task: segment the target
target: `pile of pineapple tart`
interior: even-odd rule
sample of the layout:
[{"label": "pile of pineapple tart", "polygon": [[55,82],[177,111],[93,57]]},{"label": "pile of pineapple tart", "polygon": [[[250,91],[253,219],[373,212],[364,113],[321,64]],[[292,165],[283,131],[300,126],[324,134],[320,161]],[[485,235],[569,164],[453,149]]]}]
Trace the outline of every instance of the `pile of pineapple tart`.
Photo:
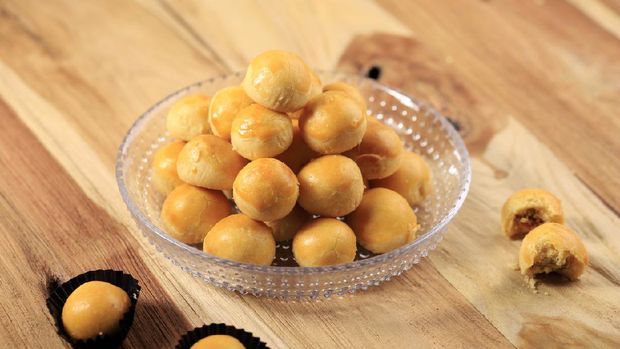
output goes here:
[{"label": "pile of pineapple tart", "polygon": [[[152,167],[153,187],[166,196],[161,211],[161,220],[166,231],[171,237],[188,244],[202,244],[206,253],[238,262],[265,265],[272,265],[276,252],[276,242],[291,240],[295,262],[304,267],[333,265],[354,261],[358,244],[375,254],[385,253],[413,241],[419,228],[412,206],[421,203],[430,192],[431,176],[427,163],[417,154],[406,151],[394,130],[367,115],[365,100],[355,86],[342,82],[322,85],[317,75],[295,54],[282,51],[268,51],[252,59],[241,86],[225,87],[211,97],[199,94],[186,96],[176,101],[167,114],[166,127],[174,142],[161,147],[154,156]],[[240,213],[234,214],[229,198],[233,200]]]}]

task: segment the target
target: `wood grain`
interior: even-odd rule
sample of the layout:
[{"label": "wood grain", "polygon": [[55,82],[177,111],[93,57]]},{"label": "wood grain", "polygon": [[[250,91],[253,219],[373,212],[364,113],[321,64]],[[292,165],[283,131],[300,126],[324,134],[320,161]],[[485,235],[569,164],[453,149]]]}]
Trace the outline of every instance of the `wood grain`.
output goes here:
[{"label": "wood grain", "polygon": [[381,5],[412,30],[419,41],[452,64],[463,77],[463,83],[481,95],[482,100],[492,100],[498,114],[510,115],[520,120],[536,137],[544,142],[586,183],[616,211],[620,213],[620,167],[614,165],[620,150],[620,120],[617,116],[620,112],[620,40],[578,9],[563,1],[504,1],[472,2],[422,0],[414,2],[380,0]]},{"label": "wood grain", "polygon": [[[7,225],[0,226],[3,239],[16,246],[8,259],[2,259],[0,266],[12,282],[23,287],[19,293],[27,293],[35,284],[39,292],[23,303],[10,299],[4,305],[0,317],[5,328],[9,328],[11,317],[16,315],[21,320],[34,323],[41,329],[40,343],[53,342],[57,337],[44,305],[46,282],[52,277],[65,280],[76,274],[90,269],[115,268],[131,272],[140,279],[144,288],[135,324],[126,343],[127,347],[156,347],[162,345],[170,346],[184,329],[190,328],[188,322],[154,278],[136,251],[136,243],[127,232],[102,210],[91,203],[5,105],[0,113],[5,126],[0,137],[11,145],[0,150],[0,163],[3,169],[14,169],[2,173],[0,184],[3,220]],[[286,346],[297,347],[312,346],[334,341],[334,345],[348,347],[364,343],[399,346],[413,344],[427,347],[458,343],[469,346],[489,345],[495,347],[509,346],[505,339],[428,264],[424,263],[404,277],[363,295],[319,303],[284,303],[252,298],[247,299],[217,290],[210,290],[213,296],[226,299],[229,304],[215,302],[211,306],[222,312],[238,306],[238,315],[252,313],[267,324],[298,333],[287,339]],[[361,325],[369,322],[365,314],[386,314],[390,316],[376,318],[370,331],[358,333]],[[15,338],[13,334],[2,337],[5,344],[31,343],[26,334]],[[190,279],[190,284],[180,283],[177,287],[187,286],[186,292],[195,293],[198,281]],[[410,335],[398,337],[381,335],[391,331],[395,333],[407,331]],[[410,292],[416,292],[416,297],[404,304],[400,300],[407,298]],[[322,331],[317,333],[305,331],[308,325]],[[24,235],[14,233],[17,228],[27,229]],[[22,266],[17,274],[9,266]],[[383,292],[388,292],[393,298],[387,301]],[[18,309],[28,309],[27,313],[13,313]],[[38,246],[43,251],[31,250],[28,246]],[[40,178],[41,173],[49,174],[43,182]],[[436,280],[424,284],[416,280]],[[36,311],[30,312],[32,305],[38,306]],[[24,270],[25,264],[33,269]],[[33,182],[23,182],[24,177]],[[27,159],[38,159],[33,163]],[[244,323],[237,319],[235,324]],[[444,330],[452,327],[457,330]]]},{"label": "wood grain", "polygon": [[[266,49],[286,48],[300,54],[308,64],[316,68],[333,69],[343,50],[354,36],[379,30],[397,34],[410,34],[409,30],[401,24],[395,21],[375,3],[370,1],[343,0],[334,2],[313,1],[284,3],[276,0],[265,1],[241,0],[223,2],[211,1],[177,1],[163,0],[158,2],[142,1],[154,12],[162,13],[158,8],[179,18],[220,57],[227,62],[232,70],[244,70],[249,60]],[[229,16],[239,16],[239,20],[231,20]],[[223,14],[218,17],[213,14]]]},{"label": "wood grain", "polygon": [[[274,347],[330,346],[358,346],[362,343],[375,347],[380,346],[385,342],[400,346],[417,343],[422,346],[440,346],[444,343],[466,343],[473,346],[509,346],[505,339],[459,294],[428,264],[423,264],[414,279],[422,278],[435,281],[428,284],[416,284],[420,289],[416,298],[405,303],[384,301],[385,294],[377,292],[354,298],[353,303],[348,299],[316,304],[282,305],[261,299],[243,298],[210,288],[191,278],[159,257],[164,273],[154,265],[151,271],[161,276],[162,283],[172,294],[177,307],[197,326],[202,322],[221,321],[245,328],[259,335]],[[0,65],[0,69],[7,78],[2,88],[2,95],[7,96],[26,123],[71,172],[91,199],[105,207],[109,214],[128,225],[144,249],[152,251],[129,221],[116,190],[109,191],[114,179],[111,165],[107,165],[115,154],[114,139],[120,140],[128,125],[139,111],[129,114],[113,111],[129,97],[144,100],[143,110],[153,101],[143,97],[145,93],[166,94],[158,91],[160,84],[167,84],[170,91],[177,87],[179,76],[169,79],[167,74],[160,74],[160,82],[150,86],[143,86],[140,81],[106,75],[83,91],[84,86],[63,89],[59,87],[69,82],[54,77],[43,84],[18,60],[9,58]],[[155,3],[140,3],[141,10],[129,7],[135,18],[140,18],[145,31],[160,32],[173,32],[183,44],[198,50],[200,46],[170,10]],[[30,64],[46,67],[44,73],[61,69],[58,59],[32,49],[44,41],[54,51],[67,50],[65,40],[38,30],[35,35],[42,39],[13,43],[12,54],[17,55],[30,50]],[[79,98],[81,92],[101,96],[100,105],[105,106],[109,123],[100,139],[109,139],[106,143],[93,143],[90,134],[101,125],[77,120],[72,115],[90,114],[92,101]],[[41,22],[49,10],[43,6],[27,12],[20,12],[20,16],[12,15],[8,30],[11,35],[24,35],[24,40],[29,39],[21,22]],[[103,43],[100,49],[75,50],[66,53],[76,67],[89,66],[106,47]],[[443,320],[428,318],[428,324],[415,329],[411,326],[419,321],[420,313],[410,309],[427,309],[423,313],[437,311],[438,315],[452,313]],[[406,295],[411,286],[411,282],[396,282],[386,286],[393,290],[389,293]],[[97,33],[101,23],[79,22],[83,32]],[[123,67],[114,67],[118,72],[144,68],[137,62],[125,61]],[[134,89],[140,90],[141,94],[129,95],[119,94],[116,90],[121,78],[127,91]],[[143,51],[150,52],[161,43],[147,40],[139,43]],[[90,73],[80,68],[73,72],[79,80],[91,79]],[[58,84],[54,95],[40,93],[51,84]],[[391,316],[367,320],[366,311]],[[73,18],[52,17],[68,26],[72,25]],[[212,63],[206,61],[203,68],[199,66],[195,70],[210,71]],[[346,308],[361,309],[352,319]],[[120,48],[136,43],[127,41],[114,43]],[[104,117],[97,111],[88,118],[100,120]],[[159,68],[170,66],[166,61],[157,63]],[[401,332],[411,332],[413,336],[395,336]],[[73,148],[87,148],[79,152],[72,152]],[[175,72],[180,76],[187,75],[183,70]],[[157,22],[141,18],[153,16]],[[319,330],[308,331],[307,324]],[[89,8],[76,10],[82,15]],[[459,328],[455,331],[445,331],[450,327]],[[51,121],[55,123],[52,127],[45,125]],[[159,40],[168,40],[164,34]],[[113,11],[105,7],[101,11]]]},{"label": "wood grain", "polygon": [[[416,40],[392,35],[378,34],[356,38],[346,50],[340,63],[342,69],[364,74],[370,66],[381,67],[380,81],[393,86],[398,86],[411,95],[430,101],[457,123],[473,156],[473,181],[470,196],[445,240],[430,258],[434,266],[515,345],[534,348],[544,342],[546,347],[578,347],[590,342],[595,348],[620,344],[619,327],[620,299],[617,295],[620,284],[620,272],[613,266],[619,262],[620,244],[613,228],[620,223],[618,216],[577,178],[539,141],[514,118],[497,116],[490,112],[498,110],[494,99],[485,98],[469,85],[453,64],[440,60],[435,53]],[[501,206],[513,190],[533,186],[547,188],[562,199],[569,226],[579,232],[586,242],[591,257],[590,270],[577,285],[545,283],[537,294],[526,287],[519,272],[515,270],[519,242],[509,241],[501,232],[498,220]]]},{"label": "wood grain", "polygon": [[0,254],[1,291],[4,296],[0,313],[0,334],[2,347],[18,347],[25,343],[32,347],[61,346],[61,339],[55,332],[56,328],[45,304],[48,295],[47,285],[51,282],[63,282],[85,271],[97,269],[109,269],[124,270],[139,279],[142,289],[134,324],[126,343],[130,347],[146,347],[171,346],[184,329],[190,328],[188,321],[179,311],[139,255],[137,243],[125,228],[86,198],[74,182],[8,108],[4,102],[0,101],[0,112],[2,123],[0,137],[3,141],[0,150],[0,213],[0,235],[2,239],[4,253]]},{"label": "wood grain", "polygon": [[[297,2],[239,0],[223,2],[148,0],[92,2],[1,0],[0,11],[0,97],[11,107],[1,106],[0,141],[0,233],[12,253],[0,255],[0,272],[10,270],[11,279],[0,278],[0,290],[16,302],[0,301],[0,346],[62,346],[51,326],[42,302],[44,269],[65,278],[85,269],[111,265],[133,272],[152,293],[143,293],[136,324],[125,347],[149,347],[147,335],[160,342],[152,347],[169,347],[179,333],[208,322],[225,322],[252,331],[274,348],[409,347],[532,347],[591,343],[597,347],[618,346],[618,257],[620,241],[612,228],[618,225],[618,167],[613,161],[618,150],[618,61],[618,41],[612,29],[617,8],[609,1],[597,1],[595,5],[555,2],[435,2],[345,1]],[[351,297],[315,303],[284,303],[232,294],[201,283],[160,256],[133,225],[115,187],[113,168],[115,152],[125,131],[138,115],[163,96],[191,82],[244,67],[248,60],[259,52],[274,47],[298,52],[313,66],[330,70],[340,61],[341,67],[364,74],[373,63],[383,67],[380,80],[430,101],[458,123],[474,157],[474,181],[469,199],[437,251],[409,272],[384,285]],[[563,198],[571,226],[584,236],[592,257],[592,265],[581,282],[567,285],[544,284],[537,295],[523,287],[519,273],[513,270],[518,242],[507,241],[499,234],[498,209],[511,190],[534,184],[547,187]],[[41,338],[32,339],[27,334],[40,330]],[[85,248],[73,259],[73,250]]]}]

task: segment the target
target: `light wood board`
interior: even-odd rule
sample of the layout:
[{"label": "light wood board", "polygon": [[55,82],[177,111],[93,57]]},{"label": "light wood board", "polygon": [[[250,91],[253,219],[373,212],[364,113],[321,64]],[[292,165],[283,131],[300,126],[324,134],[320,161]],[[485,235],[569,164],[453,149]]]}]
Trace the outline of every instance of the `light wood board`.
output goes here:
[{"label": "light wood board", "polygon": [[[63,347],[45,307],[46,283],[55,277],[63,281],[78,273],[95,268],[121,268],[140,278],[143,290],[135,321],[124,348],[172,348],[180,334],[204,323],[223,322],[252,331],[273,348],[414,347],[616,347],[620,345],[620,240],[617,227],[620,222],[620,168],[615,161],[620,153],[620,19],[620,5],[613,1],[376,1],[124,1],[67,1],[0,0],[0,236],[5,246],[0,254],[0,347]],[[243,68],[252,56],[271,47],[296,51],[316,68],[348,70],[362,74],[375,65],[381,68],[379,80],[429,101],[458,124],[472,154],[474,175],[470,196],[437,250],[407,273],[379,287],[346,298],[312,303],[285,303],[229,293],[192,278],[160,256],[135,227],[123,205],[114,180],[114,160],[120,140],[135,118],[164,95],[192,82]],[[519,242],[506,240],[499,230],[499,208],[510,192],[525,186],[543,186],[562,198],[569,225],[582,235],[591,256],[591,265],[581,281],[568,284],[542,284],[537,294],[526,288],[515,266]]]}]

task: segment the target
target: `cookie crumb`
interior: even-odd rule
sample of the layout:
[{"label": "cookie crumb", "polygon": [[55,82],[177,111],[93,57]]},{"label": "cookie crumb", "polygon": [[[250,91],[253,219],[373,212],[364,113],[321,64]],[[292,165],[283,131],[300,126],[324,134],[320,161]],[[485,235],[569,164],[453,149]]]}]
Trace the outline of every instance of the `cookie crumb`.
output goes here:
[{"label": "cookie crumb", "polygon": [[537,284],[538,286],[538,281],[531,277],[526,276],[524,279],[525,282],[528,288],[534,291],[534,293],[538,293]]}]

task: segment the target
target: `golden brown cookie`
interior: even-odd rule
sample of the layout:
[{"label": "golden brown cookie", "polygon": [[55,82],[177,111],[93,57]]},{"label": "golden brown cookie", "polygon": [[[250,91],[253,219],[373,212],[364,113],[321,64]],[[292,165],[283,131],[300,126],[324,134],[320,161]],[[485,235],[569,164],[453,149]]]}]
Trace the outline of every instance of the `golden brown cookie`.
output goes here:
[{"label": "golden brown cookie", "polygon": [[285,217],[278,220],[265,222],[272,230],[275,240],[279,242],[291,240],[300,228],[312,219],[311,215],[300,207],[296,205],[293,210],[287,215]]},{"label": "golden brown cookie", "polygon": [[512,194],[504,204],[501,213],[501,221],[503,230],[506,235],[512,239],[521,239],[534,228],[546,222],[563,223],[564,218],[560,200],[550,193],[541,189],[523,189]]},{"label": "golden brown cookie", "polygon": [[233,198],[240,211],[254,219],[262,221],[271,221],[281,219],[291,212],[295,205],[299,194],[299,186],[295,174],[283,163],[277,159],[269,158],[261,158],[251,162],[240,171],[233,184]]},{"label": "golden brown cookie", "polygon": [[383,188],[373,188],[366,191],[358,208],[345,219],[357,236],[357,242],[366,249],[374,253],[385,253],[402,246],[414,240],[419,228],[416,215],[405,199],[399,194],[394,191]]},{"label": "golden brown cookie", "polygon": [[227,217],[218,222],[206,235],[203,245],[203,250],[212,255],[222,258],[244,263],[263,265],[270,265],[275,257],[276,248],[276,244],[270,228],[263,223],[252,219],[243,214],[236,214]]},{"label": "golden brown cookie", "polygon": [[405,151],[401,158],[401,165],[395,173],[385,178],[371,181],[371,187],[382,187],[396,191],[404,197],[411,206],[416,205],[421,203],[430,193],[432,189],[431,174],[430,168],[424,158],[413,152]]},{"label": "golden brown cookie", "polygon": [[200,340],[191,346],[190,349],[245,349],[245,347],[239,340],[234,337],[227,335],[210,335]]},{"label": "golden brown cookie", "polygon": [[364,190],[363,178],[359,169],[355,162],[348,158],[340,155],[327,155],[315,159],[303,167],[297,176],[300,186],[299,204],[308,212],[326,217],[334,217],[343,216],[353,211],[360,203]]},{"label": "golden brown cookie", "polygon": [[67,299],[62,309],[62,319],[63,327],[70,337],[77,340],[85,340],[96,337],[100,334],[113,334],[119,330],[120,321],[130,308],[130,300],[128,294],[122,289],[112,284],[101,281],[91,281],[83,284],[74,290]]},{"label": "golden brown cookie", "polygon": [[294,173],[298,173],[301,168],[305,165],[313,158],[314,158],[320,155],[318,154],[308,147],[308,146],[304,141],[299,128],[297,120],[292,120],[293,130],[293,137],[291,145],[282,153],[275,157],[285,163]]},{"label": "golden brown cookie", "polygon": [[295,236],[293,240],[293,251],[296,261],[300,266],[307,267],[314,267],[341,264],[351,262],[355,259],[356,253],[356,238],[354,232],[345,223],[333,218],[319,218],[303,226]]},{"label": "golden brown cookie", "polygon": [[241,86],[233,86],[224,88],[219,91],[212,97],[209,108],[209,121],[211,130],[214,135],[229,141],[230,137],[232,124],[234,119],[240,111],[254,103],[253,100],[248,97]]},{"label": "golden brown cookie", "polygon": [[177,101],[170,109],[167,115],[166,122],[166,127],[172,137],[181,140],[188,141],[198,135],[210,133],[209,118],[209,109],[210,97],[203,95],[195,94],[183,97]]},{"label": "golden brown cookie", "polygon": [[572,280],[577,280],[584,271],[588,263],[588,255],[585,247],[578,235],[564,225],[556,223],[545,223],[538,226],[529,232],[522,241],[519,256],[519,262],[521,273],[529,277],[533,277],[537,274],[554,272],[565,276]]},{"label": "golden brown cookie", "polygon": [[365,112],[353,98],[340,91],[328,91],[317,96],[308,102],[304,108],[299,120],[299,124],[303,138],[310,148],[321,154],[338,154],[351,149],[360,144],[366,131],[367,123]]},{"label": "golden brown cookie", "polygon": [[196,244],[201,242],[213,225],[223,218],[231,214],[231,208],[230,204],[222,192],[198,187],[187,184],[181,184],[172,191],[166,198],[163,204],[161,214],[161,219],[167,233],[174,238],[182,242],[189,244]]},{"label": "golden brown cookie", "polygon": [[265,52],[255,57],[250,63],[243,81],[242,86],[248,96],[257,103],[267,108],[281,112],[293,112],[303,107],[312,96],[316,88],[311,71],[298,55],[288,52],[275,50]]},{"label": "golden brown cookie", "polygon": [[165,145],[158,149],[154,155],[152,165],[152,179],[153,185],[157,191],[165,195],[172,191],[176,187],[184,182],[178,177],[177,168],[177,158],[185,143],[184,141],[176,141],[169,144]]},{"label": "golden brown cookie", "polygon": [[332,91],[340,91],[348,95],[358,102],[364,112],[367,110],[366,104],[366,100],[361,93],[357,87],[348,83],[342,82],[337,82],[328,84],[323,87],[323,92]]},{"label": "golden brown cookie", "polygon": [[403,152],[403,146],[401,140],[393,129],[372,118],[368,118],[367,130],[364,135],[361,143],[343,154],[354,160],[359,166],[363,176],[369,180],[385,178],[395,173],[400,166],[401,162],[401,156]]},{"label": "golden brown cookie", "polygon": [[239,112],[233,121],[231,131],[231,141],[234,150],[247,159],[254,160],[260,158],[274,157],[282,153],[291,145],[293,138],[293,128],[291,120],[286,114],[270,110],[258,104],[252,104]]},{"label": "golden brown cookie", "polygon": [[247,164],[247,160],[234,151],[231,144],[216,136],[212,135],[201,135],[194,138],[184,146],[179,155],[177,161],[177,171],[180,179],[187,183],[198,186],[204,187],[209,189],[222,190],[232,189],[233,182],[239,171]]}]

